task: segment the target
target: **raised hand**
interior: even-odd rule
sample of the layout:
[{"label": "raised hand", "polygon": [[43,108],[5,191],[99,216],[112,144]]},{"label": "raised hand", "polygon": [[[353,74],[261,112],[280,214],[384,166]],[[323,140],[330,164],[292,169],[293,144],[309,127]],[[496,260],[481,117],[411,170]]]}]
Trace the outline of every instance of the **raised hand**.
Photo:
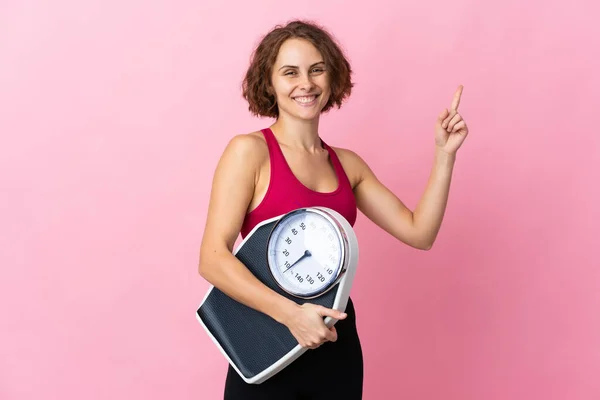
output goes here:
[{"label": "raised hand", "polygon": [[461,146],[468,134],[468,128],[466,122],[459,113],[458,110],[463,89],[463,85],[460,85],[455,93],[450,109],[444,109],[437,119],[435,126],[435,142],[439,149],[453,156]]}]

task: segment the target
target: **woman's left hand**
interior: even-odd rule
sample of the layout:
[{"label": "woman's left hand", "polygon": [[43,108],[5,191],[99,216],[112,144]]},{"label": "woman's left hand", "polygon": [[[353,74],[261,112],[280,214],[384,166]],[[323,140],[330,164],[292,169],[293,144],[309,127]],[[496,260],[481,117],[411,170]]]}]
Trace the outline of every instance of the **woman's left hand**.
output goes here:
[{"label": "woman's left hand", "polygon": [[450,109],[451,110],[446,109],[439,115],[435,125],[435,141],[437,148],[453,156],[461,146],[468,134],[468,128],[465,121],[458,112],[458,108],[463,89],[461,84],[455,93]]}]

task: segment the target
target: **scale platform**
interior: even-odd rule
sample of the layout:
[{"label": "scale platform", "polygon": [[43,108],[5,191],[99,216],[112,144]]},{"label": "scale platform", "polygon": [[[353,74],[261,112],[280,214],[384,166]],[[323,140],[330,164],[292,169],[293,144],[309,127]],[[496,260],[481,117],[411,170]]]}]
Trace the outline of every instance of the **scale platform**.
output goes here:
[{"label": "scale platform", "polygon": [[[196,312],[197,319],[224,356],[246,383],[259,384],[273,376],[294,361],[307,350],[300,345],[285,325],[281,324],[262,312],[257,311],[231,298],[215,287],[211,285]],[[321,295],[310,299],[305,299],[289,294],[280,287],[270,272],[267,259],[267,248],[270,235],[281,216],[264,221],[254,228],[237,248],[234,254],[262,283],[283,296],[299,304],[309,302],[340,311],[345,311],[358,260],[358,247],[356,237],[350,225],[341,215],[330,209],[324,209],[335,215],[347,239],[347,259],[344,271],[340,279],[327,291]],[[338,321],[326,316],[324,320],[329,328]]]}]

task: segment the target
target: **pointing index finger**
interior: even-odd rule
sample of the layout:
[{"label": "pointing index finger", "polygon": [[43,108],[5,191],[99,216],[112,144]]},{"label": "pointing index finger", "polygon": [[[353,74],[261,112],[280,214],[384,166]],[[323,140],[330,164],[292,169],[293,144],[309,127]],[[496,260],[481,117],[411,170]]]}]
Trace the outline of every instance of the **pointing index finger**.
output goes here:
[{"label": "pointing index finger", "polygon": [[459,106],[462,93],[463,89],[463,85],[460,85],[456,92],[455,93],[452,103],[451,108],[453,111],[457,111]]}]

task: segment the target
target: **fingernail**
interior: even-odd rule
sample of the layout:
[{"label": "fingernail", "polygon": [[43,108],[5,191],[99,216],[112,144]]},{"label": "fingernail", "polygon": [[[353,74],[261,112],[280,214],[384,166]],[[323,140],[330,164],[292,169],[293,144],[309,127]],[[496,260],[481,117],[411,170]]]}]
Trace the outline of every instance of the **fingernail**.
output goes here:
[{"label": "fingernail", "polygon": [[340,314],[342,318],[347,316],[347,314],[346,313],[342,313]]}]

